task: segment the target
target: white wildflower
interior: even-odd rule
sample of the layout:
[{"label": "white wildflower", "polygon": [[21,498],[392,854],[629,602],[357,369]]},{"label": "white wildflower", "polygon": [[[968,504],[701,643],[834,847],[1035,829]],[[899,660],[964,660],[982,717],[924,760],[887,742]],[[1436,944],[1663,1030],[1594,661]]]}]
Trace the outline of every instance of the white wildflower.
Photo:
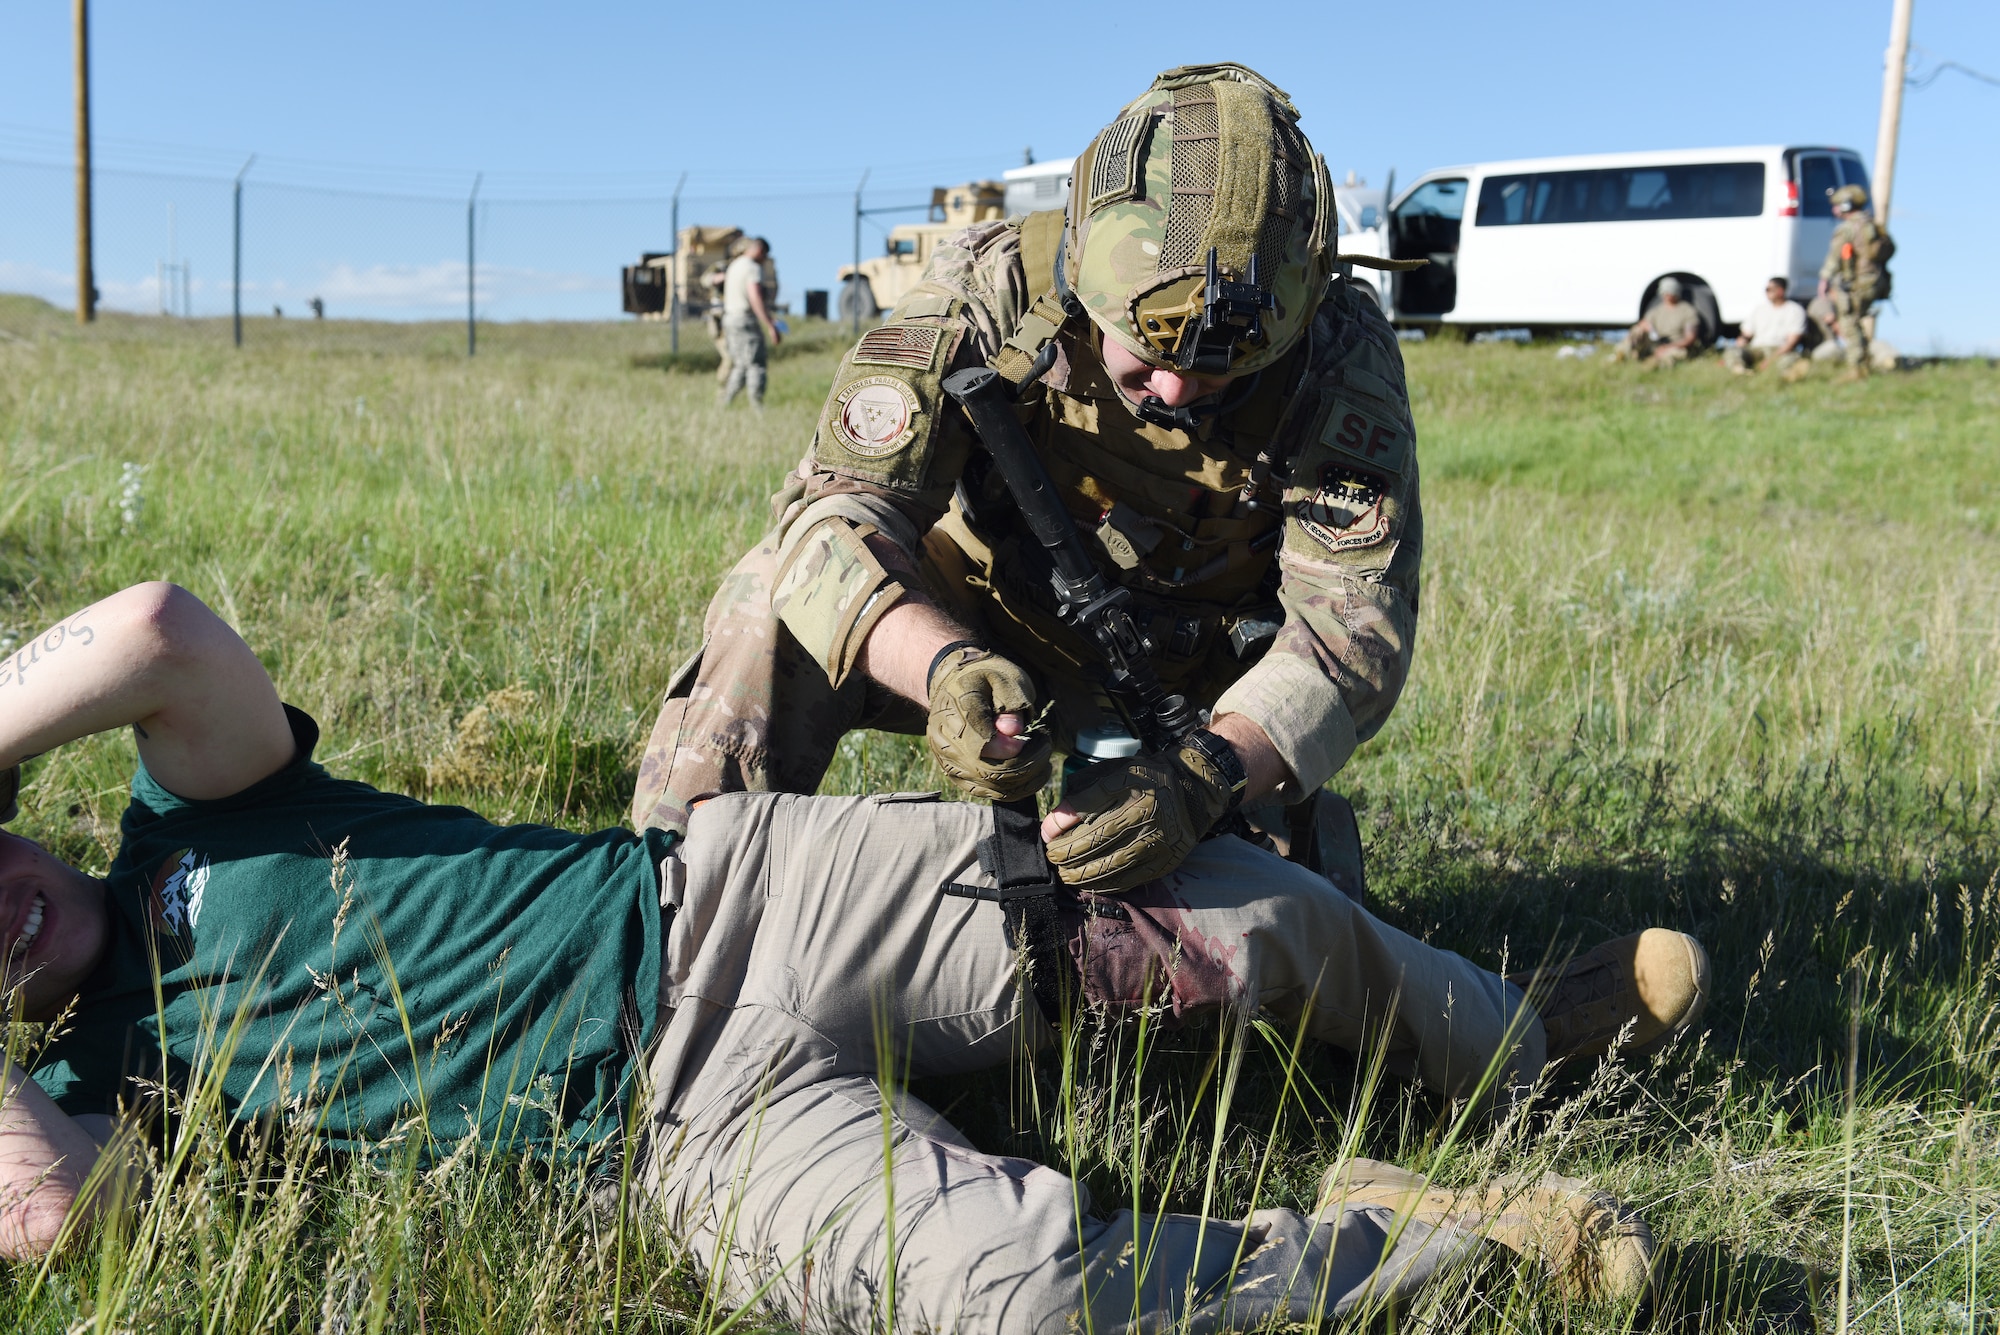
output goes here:
[{"label": "white wildflower", "polygon": [[145,466],[128,461],[123,464],[121,479],[120,512],[123,534],[130,535],[137,531],[145,504],[143,478]]}]

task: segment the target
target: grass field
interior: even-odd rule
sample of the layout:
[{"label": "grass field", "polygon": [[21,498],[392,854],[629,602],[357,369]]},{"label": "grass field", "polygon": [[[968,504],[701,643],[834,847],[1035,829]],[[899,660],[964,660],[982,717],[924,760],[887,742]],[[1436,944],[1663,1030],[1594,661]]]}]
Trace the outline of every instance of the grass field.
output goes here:
[{"label": "grass field", "polygon": [[[1655,922],[1697,933],[1713,952],[1718,989],[1700,1037],[1654,1060],[1571,1074],[1532,1115],[1453,1134],[1448,1109],[1392,1087],[1363,1102],[1366,1074],[1266,1029],[1084,1038],[1029,1071],[924,1092],[988,1149],[1037,1154],[1082,1176],[1101,1200],[1237,1213],[1258,1204],[1308,1205],[1318,1171],[1344,1147],[1455,1177],[1549,1165],[1591,1176],[1639,1208],[1669,1250],[1657,1329],[1835,1328],[1888,1332],[2000,1330],[2000,589],[2000,372],[1983,363],[1942,364],[1857,385],[1734,380],[1713,364],[1662,374],[1554,357],[1546,345],[1408,346],[1429,539],[1415,674],[1395,716],[1337,781],[1361,809],[1373,896],[1384,917],[1493,966]],[[640,325],[490,327],[468,362],[459,329],[254,321],[239,353],[221,324],[112,317],[83,332],[40,303],[0,296],[0,645],[136,579],[172,578],[212,603],[259,649],[284,693],[325,726],[322,759],[385,787],[580,829],[618,822],[660,686],[689,649],[716,576],[767,522],[766,497],[804,449],[842,339],[814,326],[774,368],[768,412],[718,411],[708,376],[656,370],[667,331]],[[209,1130],[188,1135],[180,1187],[147,1206],[130,1232],[9,1273],[0,1320],[31,1331],[692,1330],[724,1325],[669,1236],[620,1227],[514,1164],[247,1164]],[[21,826],[91,871],[108,866],[133,757],[127,740],[103,737],[38,762]],[[1487,1330],[1626,1329],[1634,1314],[1576,1308],[1522,1277],[1446,1295],[1411,1323]],[[933,786],[908,739],[856,736],[828,790]]]}]

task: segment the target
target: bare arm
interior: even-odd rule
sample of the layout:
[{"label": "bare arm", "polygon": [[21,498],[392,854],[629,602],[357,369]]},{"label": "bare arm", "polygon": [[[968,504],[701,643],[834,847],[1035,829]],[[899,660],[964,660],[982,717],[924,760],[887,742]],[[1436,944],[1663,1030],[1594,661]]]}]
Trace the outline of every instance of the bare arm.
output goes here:
[{"label": "bare arm", "polygon": [[765,302],[761,283],[749,285],[748,292],[748,300],[754,315],[770,334],[774,343],[782,341],[782,336],[768,310]]},{"label": "bare arm", "polygon": [[156,582],[129,587],[60,621],[0,662],[0,767],[94,733],[131,726],[147,770],[171,792],[195,800],[229,797],[289,764],[296,747],[275,688],[258,659],[235,632],[192,594],[176,585]]},{"label": "bare arm", "polygon": [[45,1254],[54,1244],[80,1198],[84,1203],[76,1221],[83,1224],[93,1218],[103,1202],[97,1192],[84,1199],[85,1186],[109,1135],[109,1118],[91,1118],[91,1129],[63,1113],[16,1063],[9,1061],[4,1079],[4,1093],[0,1093],[0,1257],[18,1260]]},{"label": "bare arm", "polygon": [[[957,640],[978,639],[948,617],[919,592],[912,591],[882,616],[863,641],[858,667],[868,678],[925,708],[930,708],[928,671],[940,649]],[[1021,752],[1030,721],[1017,714],[1003,713],[995,718],[996,737],[981,752],[989,759],[1009,759]],[[913,571],[906,557],[878,533],[866,540],[886,566]]]}]

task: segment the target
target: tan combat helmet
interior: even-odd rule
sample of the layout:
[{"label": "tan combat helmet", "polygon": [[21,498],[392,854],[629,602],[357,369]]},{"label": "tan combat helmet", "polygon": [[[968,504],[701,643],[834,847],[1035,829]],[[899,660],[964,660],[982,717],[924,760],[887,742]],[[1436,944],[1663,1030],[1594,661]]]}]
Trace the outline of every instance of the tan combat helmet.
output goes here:
[{"label": "tan combat helmet", "polygon": [[1849,183],[1829,192],[1830,203],[1834,209],[1839,210],[1844,208],[1857,209],[1865,208],[1868,203],[1868,192],[1864,186]]},{"label": "tan combat helmet", "polygon": [[1325,293],[1331,260],[1333,197],[1324,163],[1297,128],[1298,113],[1285,93],[1243,65],[1224,63],[1166,70],[1096,138],[1075,165],[1068,211],[1063,270],[1076,296],[1101,332],[1147,363],[1206,376],[1250,372],[1273,364],[1298,341]]}]

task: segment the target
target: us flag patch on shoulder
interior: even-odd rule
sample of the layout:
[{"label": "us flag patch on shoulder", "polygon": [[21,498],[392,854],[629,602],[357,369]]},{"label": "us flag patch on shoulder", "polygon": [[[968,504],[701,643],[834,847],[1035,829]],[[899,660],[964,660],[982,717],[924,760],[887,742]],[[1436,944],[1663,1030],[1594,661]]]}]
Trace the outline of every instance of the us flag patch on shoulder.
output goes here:
[{"label": "us flag patch on shoulder", "polygon": [[858,343],[853,359],[854,364],[888,365],[924,370],[930,369],[945,330],[941,326],[927,325],[888,324],[870,331]]}]

